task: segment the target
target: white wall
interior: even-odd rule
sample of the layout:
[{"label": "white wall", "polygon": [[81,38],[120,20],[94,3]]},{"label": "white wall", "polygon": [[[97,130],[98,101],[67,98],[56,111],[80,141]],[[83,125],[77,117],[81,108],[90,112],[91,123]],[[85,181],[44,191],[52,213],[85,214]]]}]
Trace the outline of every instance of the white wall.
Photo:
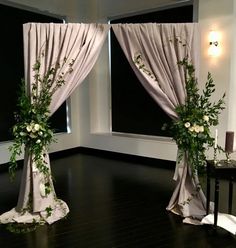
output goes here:
[{"label": "white wall", "polygon": [[[175,143],[168,139],[139,136],[134,137],[119,136],[110,134],[110,87],[109,74],[108,47],[106,43],[95,67],[82,85],[80,85],[72,97],[72,135],[59,135],[59,140],[57,144],[52,145],[51,151],[67,149],[72,147],[81,146],[144,156],[170,160],[175,160],[177,149]],[[227,101],[232,103],[235,97],[232,90],[235,89],[236,76],[233,69],[236,62],[232,55],[236,52],[236,47],[233,46],[236,33],[232,34],[235,28],[235,10],[236,0],[199,0],[199,22],[201,26],[201,72],[199,80],[200,84],[205,83],[206,77],[208,70],[212,73],[217,89],[217,93],[216,100],[225,90],[227,94]],[[14,0],[14,2],[34,7],[54,13],[68,16],[68,21],[73,22],[107,22],[107,17],[114,17],[132,13],[146,11],[160,7],[166,4],[171,4],[182,1],[172,0],[151,0],[147,1],[139,0],[121,0],[117,1],[105,0],[69,0],[65,1],[61,0]],[[222,37],[221,41],[222,55],[215,60],[211,59],[207,56],[208,40],[207,41],[208,32],[213,28],[221,32]],[[223,146],[225,130],[236,126],[236,122],[231,114],[235,112],[235,108],[233,104],[223,112],[219,127],[219,142]],[[7,144],[0,145],[0,164],[8,160]]]},{"label": "white wall", "polygon": [[[199,0],[199,21],[201,29],[201,74],[200,81],[203,82],[209,70],[212,74],[217,90],[215,96],[216,101],[225,91],[226,95],[226,110],[221,114],[220,123],[218,127],[219,131],[219,142],[224,148],[225,137],[225,133],[227,130],[236,131],[236,120],[235,122],[236,106],[234,103],[236,95],[235,86],[236,88],[235,60],[235,37],[236,33],[234,32],[236,27],[235,18],[235,13],[236,1],[234,0],[217,1],[213,0]],[[210,57],[207,53],[209,33],[210,30],[214,30],[218,31],[220,36],[219,45],[222,54],[217,58]]]}]

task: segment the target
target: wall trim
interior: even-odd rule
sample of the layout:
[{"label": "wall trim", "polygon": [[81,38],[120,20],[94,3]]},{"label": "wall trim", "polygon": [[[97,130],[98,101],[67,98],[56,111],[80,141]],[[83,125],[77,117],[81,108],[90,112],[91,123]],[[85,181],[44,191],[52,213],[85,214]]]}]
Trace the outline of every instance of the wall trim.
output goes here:
[{"label": "wall trim", "polygon": [[93,148],[83,147],[78,147],[70,149],[52,153],[50,155],[50,159],[56,159],[65,157],[80,153],[82,154],[86,154],[94,156],[103,157],[105,158],[119,160],[128,162],[133,163],[138,163],[160,168],[173,169],[175,168],[176,163],[175,161],[165,160],[154,158],[128,154],[111,151],[97,149]]},{"label": "wall trim", "polygon": [[[60,151],[53,152],[49,154],[50,160],[54,160],[78,154],[85,154],[94,156],[101,157],[123,161],[132,163],[136,163],[143,164],[149,166],[160,168],[170,169],[174,169],[175,167],[176,162],[174,161],[164,160],[160,159],[141,156],[122,153],[97,149],[85,147],[74,147],[76,148],[72,148]],[[8,170],[9,164],[10,163],[5,163],[0,165],[0,172],[5,172]],[[20,170],[23,166],[23,159],[22,159],[18,161],[18,167]]]}]

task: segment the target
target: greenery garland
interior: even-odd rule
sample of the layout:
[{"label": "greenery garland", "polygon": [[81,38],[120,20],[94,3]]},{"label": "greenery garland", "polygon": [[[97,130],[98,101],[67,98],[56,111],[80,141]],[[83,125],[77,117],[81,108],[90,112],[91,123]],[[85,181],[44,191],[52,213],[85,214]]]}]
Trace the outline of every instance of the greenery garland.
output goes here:
[{"label": "greenery garland", "polygon": [[[49,120],[50,112],[49,108],[53,95],[59,88],[65,84],[65,75],[72,73],[73,69],[74,59],[66,65],[67,61],[65,57],[62,64],[58,63],[41,76],[40,71],[41,63],[39,57],[33,67],[34,75],[34,81],[31,86],[30,93],[26,90],[26,84],[23,79],[22,82],[17,104],[18,111],[15,115],[16,124],[13,127],[13,136],[14,138],[13,143],[9,148],[10,154],[11,152],[9,170],[12,180],[15,176],[15,172],[17,168],[17,157],[22,154],[23,150],[22,147],[26,148],[31,156],[38,171],[49,177],[49,169],[46,165],[45,159],[45,152],[51,143],[55,140],[53,131],[50,126]],[[66,71],[62,72],[56,77],[58,72],[65,64],[67,67]],[[46,195],[50,192],[49,182],[45,184]],[[42,58],[45,54],[41,54]]]},{"label": "greenery garland", "polygon": [[215,86],[211,74],[208,72],[207,80],[205,84],[205,88],[203,89],[202,94],[199,93],[198,84],[195,74],[195,67],[189,62],[187,57],[178,63],[178,64],[184,68],[185,74],[185,82],[186,96],[185,103],[177,106],[175,110],[178,116],[178,119],[172,121],[170,125],[165,125],[164,129],[168,128],[172,137],[176,141],[179,151],[178,161],[182,159],[185,152],[187,152],[188,160],[194,172],[200,172],[205,169],[206,163],[206,150],[214,145],[214,139],[211,134],[210,127],[215,126],[219,123],[219,115],[224,108],[225,101],[224,103],[225,94],[216,102],[211,103],[210,99],[215,90]]}]

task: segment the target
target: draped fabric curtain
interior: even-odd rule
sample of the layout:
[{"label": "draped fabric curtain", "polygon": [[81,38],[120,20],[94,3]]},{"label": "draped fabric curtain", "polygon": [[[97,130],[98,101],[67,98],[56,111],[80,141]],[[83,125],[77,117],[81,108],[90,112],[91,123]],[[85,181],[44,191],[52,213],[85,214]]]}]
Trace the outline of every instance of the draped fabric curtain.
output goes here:
[{"label": "draped fabric curtain", "polygon": [[66,84],[57,90],[53,96],[53,97],[50,109],[52,115],[58,108],[71,94],[74,90],[86,77],[94,65],[97,59],[103,44],[107,36],[110,26],[106,24],[71,24],[73,23],[65,24],[57,24],[53,23],[47,24],[31,23],[24,25],[24,44],[25,72],[25,76],[26,82],[32,82],[34,79],[34,73],[32,68],[36,60],[42,52],[46,55],[41,58],[41,73],[45,72],[59,62],[60,63],[65,59],[69,62],[58,70],[57,75],[64,71],[68,68],[68,64],[73,60],[75,60],[73,67],[74,69],[73,73],[69,74],[65,77]]},{"label": "draped fabric curtain", "polygon": [[[53,114],[58,108],[70,95],[74,90],[86,77],[94,65],[97,59],[103,44],[107,36],[109,25],[103,24],[53,24],[55,23],[46,24],[34,23],[24,24],[24,41],[25,75],[28,92],[31,96],[32,84],[34,81],[34,73],[32,69],[37,59],[40,59],[41,66],[40,69],[40,75],[44,75],[47,71],[58,63],[66,61],[56,74],[54,81],[59,77],[60,73],[68,70],[70,61],[74,61],[72,73],[65,75],[65,84],[54,93],[50,107],[51,114]],[[41,173],[35,168],[32,156],[28,152],[27,146],[25,150],[24,165],[17,207],[0,216],[0,222],[5,223],[12,222],[27,223],[44,221],[50,224],[64,217],[69,211],[67,204],[63,201],[57,198],[52,181],[50,182],[52,190],[46,198],[42,193],[41,186],[43,185]],[[45,161],[50,172],[50,159],[46,150]],[[50,214],[46,211],[47,207],[51,209]],[[31,199],[31,212],[28,204]]]},{"label": "draped fabric curtain", "polygon": [[[185,77],[184,70],[178,65],[178,61],[182,60],[187,56],[195,66],[196,74],[198,71],[198,24],[194,23],[162,24],[149,23],[145,24],[113,24],[112,28],[126,57],[140,82],[151,96],[170,117],[174,119],[178,118],[175,109],[176,106],[185,102],[186,93],[185,88]],[[167,209],[184,217],[199,217],[205,215],[205,196],[199,186],[198,178],[193,176],[186,155],[181,162],[177,162],[174,178],[177,182],[177,184]]]},{"label": "draped fabric curtain", "polygon": [[[144,87],[171,118],[178,118],[174,108],[179,104],[184,103],[186,96],[184,70],[176,64],[188,55],[198,72],[198,51],[197,47],[198,37],[198,24],[159,24],[149,23],[147,24],[115,24],[111,26],[131,66]],[[110,25],[102,24],[46,24],[32,23],[24,25],[24,46],[25,68],[25,77],[29,94],[31,93],[34,76],[32,68],[42,53],[40,73],[45,73],[48,69],[66,58],[66,62],[58,73],[66,71],[71,60],[75,60],[72,73],[65,77],[66,84],[54,93],[50,109],[52,115],[73,91],[85,78],[95,63],[108,31]],[[51,181],[52,192],[45,198],[41,193],[41,177],[34,165],[33,160],[26,147],[20,192],[17,207],[0,216],[0,223],[16,222],[25,223],[45,221],[51,223],[64,217],[69,211],[67,204],[57,197]],[[192,175],[186,153],[184,159],[177,164],[174,178],[177,184],[167,209],[185,217],[198,217],[205,214],[205,197],[202,191],[198,187],[198,178]],[[51,166],[47,152],[46,160],[49,171]],[[45,210],[49,205],[52,209],[51,216]],[[28,212],[29,197],[33,208]]]}]

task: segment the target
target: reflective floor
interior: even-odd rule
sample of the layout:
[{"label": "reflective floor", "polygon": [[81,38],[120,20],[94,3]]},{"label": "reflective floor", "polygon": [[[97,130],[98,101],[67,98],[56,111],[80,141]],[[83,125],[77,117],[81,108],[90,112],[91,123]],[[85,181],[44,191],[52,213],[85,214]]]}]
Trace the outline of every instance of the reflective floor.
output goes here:
[{"label": "reflective floor", "polygon": [[[70,209],[70,213],[67,218],[49,226],[41,226],[32,232],[24,234],[17,234],[9,232],[4,225],[0,225],[0,248],[18,247],[31,248],[52,248],[56,247],[67,248],[117,248],[124,247],[128,248],[163,247],[179,248],[190,247],[218,247],[227,248],[236,246],[236,237],[224,230],[219,228],[215,230],[210,226],[194,226],[182,223],[181,218],[165,210],[174,188],[173,175],[174,170],[151,166],[84,154],[77,154],[51,161],[52,170],[55,180],[54,184],[58,197],[66,201]],[[15,182],[11,184],[7,173],[1,172],[0,177],[0,214],[14,207],[17,201],[21,173],[19,169]],[[222,196],[222,206],[224,209],[224,196]]]}]

